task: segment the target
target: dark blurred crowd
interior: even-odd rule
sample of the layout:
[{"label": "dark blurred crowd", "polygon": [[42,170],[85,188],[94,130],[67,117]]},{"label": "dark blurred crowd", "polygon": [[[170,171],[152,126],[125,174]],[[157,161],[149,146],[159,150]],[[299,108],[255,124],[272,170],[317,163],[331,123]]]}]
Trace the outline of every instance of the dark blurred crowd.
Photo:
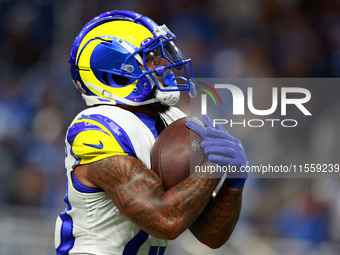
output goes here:
[{"label": "dark blurred crowd", "polygon": [[[64,136],[68,125],[76,114],[86,106],[71,81],[67,62],[70,46],[83,25],[102,12],[115,9],[127,9],[138,12],[151,18],[159,24],[166,24],[177,37],[177,43],[185,54],[193,60],[195,77],[218,77],[223,78],[254,77],[340,77],[340,0],[241,0],[235,1],[213,0],[100,0],[96,1],[86,0],[2,0],[0,4],[0,182],[0,205],[19,205],[60,210],[64,207],[62,199],[66,190],[64,178]],[[301,237],[317,243],[328,239],[340,241],[340,233],[338,229],[332,232],[330,220],[335,218],[340,222],[339,215],[329,217],[331,209],[328,199],[320,199],[315,194],[314,183],[310,180],[303,184],[306,188],[296,196],[289,206],[282,207],[272,202],[272,208],[261,207],[253,202],[247,208],[254,213],[247,216],[258,228],[260,233],[280,236]],[[281,224],[273,226],[266,222],[265,212],[276,212],[272,220]],[[275,192],[279,192],[283,185],[274,180]],[[260,190],[259,196],[273,198],[264,190]],[[291,226],[299,226],[295,232],[291,233]],[[340,213],[340,201],[336,205]],[[338,195],[340,188],[334,187]]]}]

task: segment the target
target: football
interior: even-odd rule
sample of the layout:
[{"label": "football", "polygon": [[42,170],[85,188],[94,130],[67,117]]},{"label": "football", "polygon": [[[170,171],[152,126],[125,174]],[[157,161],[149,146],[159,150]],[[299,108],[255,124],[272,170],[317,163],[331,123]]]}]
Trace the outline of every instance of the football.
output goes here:
[{"label": "football", "polygon": [[168,190],[190,176],[191,172],[195,171],[195,166],[199,166],[205,162],[205,159],[203,149],[200,147],[201,137],[186,126],[186,122],[190,120],[188,116],[183,118],[179,119],[172,123],[162,131],[156,140],[151,153],[151,169],[157,173],[162,179],[165,190]]}]

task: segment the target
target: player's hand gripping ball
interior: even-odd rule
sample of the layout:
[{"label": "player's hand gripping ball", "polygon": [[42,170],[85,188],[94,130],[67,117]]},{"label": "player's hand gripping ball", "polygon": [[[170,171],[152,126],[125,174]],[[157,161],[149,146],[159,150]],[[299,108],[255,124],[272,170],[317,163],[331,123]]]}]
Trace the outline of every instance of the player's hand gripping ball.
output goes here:
[{"label": "player's hand gripping ball", "polygon": [[151,153],[151,169],[157,173],[161,177],[165,190],[167,190],[178,184],[189,176],[192,171],[194,171],[194,167],[203,164],[206,160],[203,150],[200,145],[202,139],[197,133],[190,130],[185,124],[189,121],[189,117],[184,117],[172,123],[162,131],[156,140]]},{"label": "player's hand gripping ball", "polygon": [[[201,147],[204,148],[204,152],[208,157],[207,161],[211,163],[219,166],[226,169],[231,169],[234,171],[227,172],[227,175],[225,181],[228,186],[235,189],[243,188],[245,182],[248,177],[248,172],[245,171],[245,166],[247,165],[247,161],[245,153],[240,140],[229,135],[222,125],[218,125],[214,126],[210,118],[206,115],[202,115],[205,128],[195,122],[189,121],[187,124],[193,131],[200,135],[203,140],[201,143]],[[227,167],[231,166],[232,168]]]}]

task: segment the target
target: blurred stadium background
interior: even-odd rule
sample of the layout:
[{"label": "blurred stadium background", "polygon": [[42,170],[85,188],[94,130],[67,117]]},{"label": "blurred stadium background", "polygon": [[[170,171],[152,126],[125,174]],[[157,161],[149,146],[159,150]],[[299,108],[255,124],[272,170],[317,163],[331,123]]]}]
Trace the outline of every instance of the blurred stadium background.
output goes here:
[{"label": "blurred stadium background", "polygon": [[[231,1],[217,0],[82,0],[0,0],[0,7],[0,187],[0,255],[45,255],[54,254],[54,222],[57,215],[65,206],[62,200],[65,193],[64,168],[64,136],[67,126],[73,118],[85,105],[71,81],[67,62],[70,46],[83,25],[102,12],[115,9],[129,9],[150,17],[160,24],[165,23],[178,37],[178,43],[185,54],[193,60],[195,76],[202,77],[240,78],[245,77],[314,77],[331,78],[340,76],[340,0],[235,0]],[[182,254],[289,255],[312,254],[334,255],[340,253],[340,178],[328,179],[284,179],[248,180],[244,193],[244,205],[240,221],[230,241],[220,249],[212,251],[198,244],[189,233],[185,232],[180,238],[170,244],[167,254]],[[309,145],[317,157],[321,153],[339,163],[338,129],[340,104],[335,100],[328,109],[319,109],[313,117],[321,119],[324,124],[306,125],[303,134],[313,137]],[[249,144],[257,142],[245,133],[243,139]],[[254,158],[261,154],[255,151],[248,151],[248,157]],[[268,143],[279,135],[274,131],[267,138]],[[277,151],[283,150],[284,143],[274,145]],[[340,88],[333,92],[340,95]]]}]

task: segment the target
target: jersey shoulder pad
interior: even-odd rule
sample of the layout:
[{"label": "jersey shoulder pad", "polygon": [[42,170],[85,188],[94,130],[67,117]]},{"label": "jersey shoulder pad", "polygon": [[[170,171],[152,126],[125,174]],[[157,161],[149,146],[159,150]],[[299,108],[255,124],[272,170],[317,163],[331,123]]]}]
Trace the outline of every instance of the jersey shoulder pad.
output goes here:
[{"label": "jersey shoulder pad", "polygon": [[116,122],[104,115],[96,114],[85,115],[83,114],[74,121],[69,128],[67,134],[66,139],[71,146],[71,153],[77,160],[77,164],[86,164],[115,155],[128,155],[135,156],[136,154],[129,137],[125,131]]}]

